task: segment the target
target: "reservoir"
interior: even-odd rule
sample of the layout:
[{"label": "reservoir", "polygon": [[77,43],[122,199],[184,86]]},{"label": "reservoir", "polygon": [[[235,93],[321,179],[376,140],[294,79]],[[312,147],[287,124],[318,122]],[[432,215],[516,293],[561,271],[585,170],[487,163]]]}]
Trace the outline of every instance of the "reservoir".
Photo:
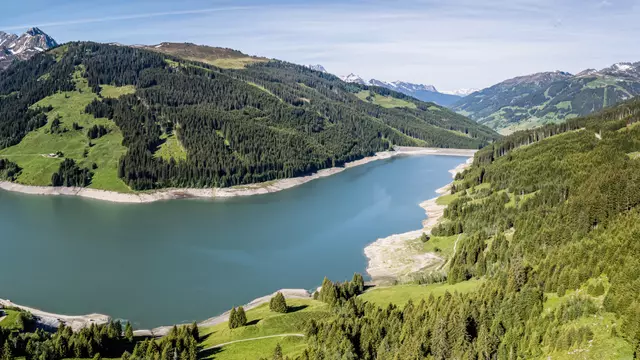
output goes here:
[{"label": "reservoir", "polygon": [[369,163],[277,193],[222,200],[175,200],[145,204],[118,204],[73,197],[38,196],[0,191],[0,298],[55,313],[70,314],[100,313],[128,320],[138,329],[206,319],[282,288],[316,288],[325,277],[338,281],[350,279],[354,272],[365,273],[366,263],[363,247],[379,238],[420,228],[425,212],[418,204],[436,196],[435,190],[452,181],[449,170],[466,161],[464,157],[442,156],[403,156]]}]

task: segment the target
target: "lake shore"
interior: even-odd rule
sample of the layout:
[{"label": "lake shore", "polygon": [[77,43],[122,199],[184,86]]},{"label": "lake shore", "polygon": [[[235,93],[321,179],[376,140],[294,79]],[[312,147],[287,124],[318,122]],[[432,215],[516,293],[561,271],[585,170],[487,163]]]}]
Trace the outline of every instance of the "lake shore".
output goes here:
[{"label": "lake shore", "polygon": [[[375,283],[397,277],[399,273],[412,272],[418,271],[430,265],[443,265],[446,261],[435,254],[429,253],[407,253],[406,241],[416,239],[424,232],[428,232],[441,219],[445,206],[437,205],[435,197],[420,204],[425,210],[427,217],[423,222],[422,229],[394,235],[380,239],[366,247],[364,251],[369,259],[367,271]],[[102,324],[107,322],[111,319],[108,315],[96,314],[81,315],[73,316],[50,313],[29,307],[15,304],[7,300],[0,299],[0,305],[21,308],[32,313],[36,318],[39,327],[47,329],[54,329],[63,324],[70,327],[75,331],[96,324]],[[167,334],[173,325],[156,327],[152,329],[134,331],[135,336],[162,336]],[[282,289],[281,291],[286,298],[312,299],[312,292],[302,289]],[[198,322],[199,327],[212,326],[227,321],[229,316],[229,310],[217,316]],[[252,309],[268,302],[275,293],[257,298],[244,305],[245,310]],[[435,154],[413,149],[409,150],[402,150],[402,155],[451,155],[439,153]],[[470,157],[466,162],[449,171],[453,176],[468,167],[472,160]],[[451,183],[435,191],[439,194],[448,193]],[[399,258],[408,259],[408,262],[397,262]],[[458,156],[471,156],[463,153],[457,153]],[[375,160],[362,159],[363,163]],[[345,168],[359,165],[354,164]]]},{"label": "lake shore", "polygon": [[[75,332],[92,325],[107,324],[112,318],[107,315],[94,313],[85,315],[67,315],[51,313],[27,306],[15,304],[9,300],[0,299],[0,308],[18,308],[31,313],[34,317],[38,328],[44,329],[48,331],[54,331],[62,324],[69,327]],[[288,299],[312,299],[312,293],[304,289],[282,289],[270,294],[257,298],[242,306],[246,310],[252,309],[269,302],[272,297],[279,291]],[[149,336],[160,337],[168,334],[173,325],[157,327],[153,329],[143,329],[134,331],[134,336]],[[229,317],[230,311],[226,312],[208,319],[198,322],[198,327],[207,327],[216,325],[220,323],[228,321]]]},{"label": "lake shore", "polygon": [[0,189],[15,192],[34,195],[75,196],[116,203],[149,203],[157,201],[192,198],[209,199],[258,195],[272,193],[292,188],[317,179],[337,174],[349,168],[366,164],[370,162],[399,156],[416,155],[438,155],[472,157],[477,150],[461,149],[428,148],[410,147],[396,147],[394,151],[379,152],[375,155],[351,162],[346,163],[344,167],[337,167],[324,169],[307,176],[283,179],[269,182],[225,188],[194,189],[196,188],[166,189],[150,192],[146,192],[130,194],[88,188],[33,186],[19,184],[11,182],[0,182]]},{"label": "lake shore", "polygon": [[[409,241],[419,238],[423,233],[430,234],[432,229],[442,217],[446,206],[437,204],[437,197],[425,201],[420,204],[428,217],[423,221],[421,229],[393,235],[378,239],[364,249],[364,253],[368,260],[368,265],[366,270],[374,284],[392,283],[401,278],[424,269],[444,265],[445,259],[434,253],[425,253],[410,246]],[[466,169],[472,162],[474,158],[469,158],[466,162],[449,171],[455,179],[456,174]],[[452,182],[435,191],[440,195],[447,193],[450,189]]]},{"label": "lake shore", "polygon": [[91,326],[93,324],[102,324],[106,323],[110,320],[109,316],[101,314],[74,315],[68,315],[56,314],[25,306],[16,304],[8,300],[0,299],[0,306],[5,307],[10,307],[19,308],[32,314],[33,314],[39,327],[50,330],[58,328],[61,324],[71,327],[72,331],[78,331],[83,328]]}]

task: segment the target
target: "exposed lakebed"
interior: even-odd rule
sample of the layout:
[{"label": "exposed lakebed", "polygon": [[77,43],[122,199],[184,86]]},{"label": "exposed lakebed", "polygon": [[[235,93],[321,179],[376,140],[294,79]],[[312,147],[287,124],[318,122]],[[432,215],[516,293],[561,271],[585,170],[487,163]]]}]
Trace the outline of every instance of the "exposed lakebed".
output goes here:
[{"label": "exposed lakebed", "polygon": [[22,304],[64,314],[102,313],[132,321],[137,329],[204,319],[280,288],[311,288],[320,284],[324,275],[336,281],[348,279],[355,272],[364,273],[366,266],[363,248],[378,238],[419,228],[426,215],[417,204],[436,195],[434,191],[451,181],[449,170],[466,161],[465,157],[443,156],[403,156],[370,163],[278,193],[220,200],[176,200],[146,204],[117,204],[79,198],[38,196],[0,191],[0,297]]}]

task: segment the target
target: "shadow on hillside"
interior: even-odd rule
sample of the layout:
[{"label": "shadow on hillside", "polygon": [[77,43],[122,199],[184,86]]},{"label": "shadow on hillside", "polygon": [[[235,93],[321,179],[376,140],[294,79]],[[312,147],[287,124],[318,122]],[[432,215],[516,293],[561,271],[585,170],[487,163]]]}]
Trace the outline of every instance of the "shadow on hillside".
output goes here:
[{"label": "shadow on hillside", "polygon": [[308,305],[300,305],[298,306],[289,306],[287,310],[287,313],[294,313],[298,311],[300,311],[308,307]]},{"label": "shadow on hillside", "polygon": [[216,357],[214,356],[224,351],[223,348],[212,348],[214,349],[210,349],[203,351],[199,352],[198,357],[198,359],[212,359]]}]

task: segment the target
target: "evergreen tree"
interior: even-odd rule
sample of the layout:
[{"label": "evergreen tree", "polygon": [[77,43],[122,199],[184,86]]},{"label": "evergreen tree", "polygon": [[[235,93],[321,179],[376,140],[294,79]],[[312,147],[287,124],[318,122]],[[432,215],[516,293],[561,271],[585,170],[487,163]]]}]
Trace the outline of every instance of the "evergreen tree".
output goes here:
[{"label": "evergreen tree", "polygon": [[236,314],[238,327],[240,327],[245,326],[247,322],[247,318],[243,307],[241,305],[239,308],[238,306],[237,312]]},{"label": "evergreen tree", "polygon": [[191,335],[196,341],[200,341],[199,330],[197,323],[197,322],[194,321],[191,326],[190,329]]},{"label": "evergreen tree", "polygon": [[270,299],[270,303],[269,306],[271,311],[282,313],[286,313],[288,311],[288,307],[284,296],[281,292],[277,292],[275,296]]},{"label": "evergreen tree", "polygon": [[132,342],[134,337],[133,330],[131,325],[130,322],[127,322],[125,326],[124,337],[130,342]]},{"label": "evergreen tree", "polygon": [[6,340],[3,347],[2,356],[2,360],[13,360],[13,355],[10,343],[8,340]]},{"label": "evergreen tree", "polygon": [[238,323],[237,315],[237,311],[235,307],[233,307],[230,312],[228,323],[228,325],[230,329],[234,329],[240,326]]},{"label": "evergreen tree", "polygon": [[283,356],[281,345],[278,343],[274,349],[273,360],[282,360],[284,359]]}]

